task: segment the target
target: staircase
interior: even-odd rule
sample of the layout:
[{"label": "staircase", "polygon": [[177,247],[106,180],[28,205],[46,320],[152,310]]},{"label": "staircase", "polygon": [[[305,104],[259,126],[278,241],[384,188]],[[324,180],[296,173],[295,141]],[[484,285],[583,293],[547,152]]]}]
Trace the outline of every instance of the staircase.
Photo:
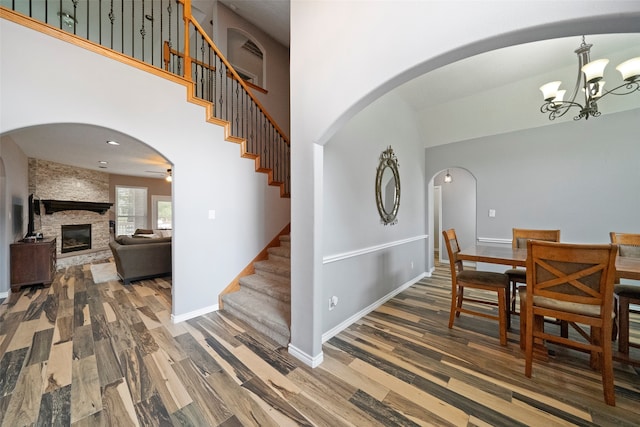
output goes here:
[{"label": "staircase", "polygon": [[254,263],[255,273],[240,278],[240,290],[222,296],[223,310],[246,322],[259,332],[269,337],[285,348],[290,340],[290,255],[291,251],[289,235],[280,236],[280,246],[268,249],[268,259]]}]

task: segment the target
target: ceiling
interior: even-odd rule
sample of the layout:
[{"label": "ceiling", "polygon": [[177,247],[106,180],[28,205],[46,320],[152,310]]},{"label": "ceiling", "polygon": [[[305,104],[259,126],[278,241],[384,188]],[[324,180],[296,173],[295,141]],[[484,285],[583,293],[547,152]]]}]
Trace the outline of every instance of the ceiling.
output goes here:
[{"label": "ceiling", "polygon": [[249,22],[258,27],[277,41],[287,47],[290,47],[290,0],[218,0]]},{"label": "ceiling", "polygon": [[[68,165],[115,174],[164,179],[172,165],[162,156],[145,144],[136,139],[119,132],[110,129],[84,124],[63,123],[29,127],[8,134],[28,157],[41,159]],[[116,146],[107,144],[107,141],[117,141],[120,145]],[[107,161],[106,165],[98,162]]]},{"label": "ceiling", "polygon": [[[564,39],[548,40],[498,50],[468,58],[433,71],[402,85],[396,90],[417,112],[432,108],[449,101],[462,98],[510,83],[528,79],[535,75],[541,75],[557,69],[576,65],[576,57],[573,52],[581,42],[579,36]],[[109,173],[156,178],[163,178],[171,165],[160,155],[142,142],[128,136],[111,130],[88,125],[67,124],[36,127],[15,131],[10,135],[28,156],[95,170],[103,170]],[[219,0],[237,13],[285,45],[289,47],[289,0]],[[640,34],[588,36],[587,42],[594,44],[592,54],[594,58],[601,57],[613,50],[628,49],[630,45],[637,50],[640,45]],[[106,144],[106,140],[117,140],[121,145],[116,147]],[[105,168],[97,162],[102,160],[109,161]],[[612,70],[616,64],[610,64]]]}]

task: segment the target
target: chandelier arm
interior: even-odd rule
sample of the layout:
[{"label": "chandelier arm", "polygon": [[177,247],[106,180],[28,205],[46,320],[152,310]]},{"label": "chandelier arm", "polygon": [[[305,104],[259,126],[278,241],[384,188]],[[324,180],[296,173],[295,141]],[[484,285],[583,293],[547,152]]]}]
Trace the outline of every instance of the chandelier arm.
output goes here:
[{"label": "chandelier arm", "polygon": [[[630,94],[636,91],[640,91],[640,81],[629,81],[631,82],[626,82],[610,90],[606,91],[603,95],[598,98],[601,99],[610,94],[619,96],[624,95]],[[616,93],[617,89],[625,88],[625,91]]]},{"label": "chandelier arm", "polygon": [[550,101],[544,103],[540,108],[541,113],[549,113],[549,120],[554,120],[565,115],[569,111],[571,107],[576,107],[583,111],[584,109],[582,105],[578,103],[571,101],[563,101],[560,103]]}]

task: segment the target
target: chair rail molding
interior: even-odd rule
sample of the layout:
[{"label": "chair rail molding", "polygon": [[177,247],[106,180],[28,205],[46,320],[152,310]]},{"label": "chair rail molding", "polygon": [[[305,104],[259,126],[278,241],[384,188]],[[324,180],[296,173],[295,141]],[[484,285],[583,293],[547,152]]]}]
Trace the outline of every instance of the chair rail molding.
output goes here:
[{"label": "chair rail molding", "polygon": [[427,239],[430,236],[426,235],[420,235],[409,238],[386,243],[380,245],[372,246],[348,252],[325,256],[323,259],[323,264],[327,264],[375,252],[381,250],[413,242],[415,241]]},{"label": "chair rail molding", "polygon": [[501,238],[482,237],[478,237],[477,240],[478,243],[487,244],[487,243],[500,244],[505,244],[512,245],[512,239],[508,238],[509,239]]}]

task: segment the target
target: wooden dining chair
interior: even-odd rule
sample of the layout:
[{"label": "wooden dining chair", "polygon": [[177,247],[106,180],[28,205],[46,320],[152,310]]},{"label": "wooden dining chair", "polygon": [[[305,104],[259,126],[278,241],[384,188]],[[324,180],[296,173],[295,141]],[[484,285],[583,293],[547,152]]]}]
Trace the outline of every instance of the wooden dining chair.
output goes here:
[{"label": "wooden dining chair", "polygon": [[[560,230],[530,229],[512,228],[512,248],[527,248],[527,240],[533,239],[538,240],[556,242],[560,242]],[[526,269],[513,266],[513,268],[506,271],[505,272],[509,279],[511,286],[509,294],[511,307],[510,312],[517,314],[516,309],[516,296],[518,284],[526,285]]]},{"label": "wooden dining chair", "polygon": [[[526,318],[525,347],[526,358],[525,375],[531,378],[534,346],[534,340],[543,340],[547,342],[554,342],[591,353],[591,367],[601,369],[605,403],[615,407],[615,401],[611,337],[613,309],[613,289],[615,278],[615,262],[618,249],[616,245],[600,245],[568,244],[530,240],[527,243],[527,283],[524,309]],[[566,337],[544,333],[544,316],[550,317],[565,321],[577,331],[580,337]],[[591,329],[589,334],[584,329],[585,325]]]},{"label": "wooden dining chair", "polygon": [[[630,346],[640,348],[640,344],[630,342],[629,333],[629,315],[631,312],[640,313],[640,311],[630,309],[630,304],[640,305],[640,286],[629,284],[620,284],[617,277],[614,287],[614,291],[616,316],[618,335],[618,351],[623,354],[628,355]],[[610,236],[611,242],[618,245],[619,251],[619,256],[623,257],[640,258],[640,234],[610,232]],[[614,331],[613,336],[615,340],[615,332]]]},{"label": "wooden dining chair", "polygon": [[[501,273],[472,270],[464,270],[462,261],[457,258],[460,249],[454,228],[442,232],[446,245],[450,265],[452,286],[451,305],[449,320],[449,328],[453,327],[455,317],[459,317],[461,312],[491,319],[498,320],[500,345],[507,345],[507,307],[508,301],[506,295],[509,283],[505,274]],[[484,299],[474,298],[464,295],[465,288],[470,288],[493,292],[497,293],[497,302]],[[464,301],[498,307],[498,316],[482,311],[472,310],[462,305]]]}]

